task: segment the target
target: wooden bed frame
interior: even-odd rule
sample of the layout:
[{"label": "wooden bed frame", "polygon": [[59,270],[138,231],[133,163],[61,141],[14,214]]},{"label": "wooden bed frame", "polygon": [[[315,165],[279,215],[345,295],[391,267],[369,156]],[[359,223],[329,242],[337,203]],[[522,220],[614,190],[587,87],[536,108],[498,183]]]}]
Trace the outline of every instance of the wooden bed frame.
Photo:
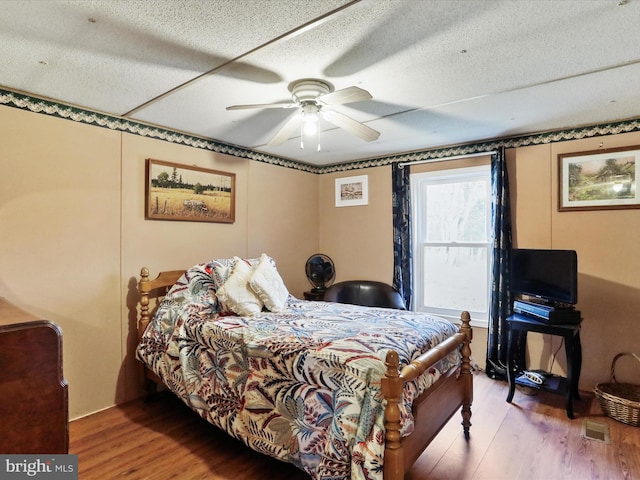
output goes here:
[{"label": "wooden bed frame", "polygon": [[[385,410],[385,431],[384,480],[402,480],[408,470],[452,416],[461,408],[462,422],[465,439],[469,439],[469,433],[473,395],[473,386],[470,345],[472,338],[469,313],[465,311],[461,316],[462,324],[457,334],[442,342],[404,367],[400,368],[398,354],[394,351],[387,352],[386,361],[387,370],[381,381],[381,390],[387,402]],[[414,380],[447,355],[459,347],[461,351],[462,362],[460,367],[453,368],[447,372],[426,391],[414,401],[413,410],[415,426],[413,433],[405,437],[401,437],[400,411],[399,404],[405,383]],[[140,301],[140,315],[138,325],[138,334],[140,339],[150,321],[153,308],[150,307],[151,299],[156,299],[156,306],[172,285],[181,277],[185,270],[161,272],[154,280],[149,279],[149,269],[144,266],[141,270],[139,285]],[[145,382],[161,383],[159,377],[145,366]]]}]

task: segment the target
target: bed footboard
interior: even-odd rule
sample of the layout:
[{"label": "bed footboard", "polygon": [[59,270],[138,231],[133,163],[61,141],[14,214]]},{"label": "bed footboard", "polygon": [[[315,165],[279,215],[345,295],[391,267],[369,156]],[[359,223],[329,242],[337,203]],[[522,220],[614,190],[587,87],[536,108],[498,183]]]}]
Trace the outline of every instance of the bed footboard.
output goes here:
[{"label": "bed footboard", "polygon": [[[454,413],[461,407],[463,433],[468,440],[473,396],[472,370],[470,357],[471,353],[470,345],[472,338],[469,313],[465,311],[461,316],[462,324],[458,333],[436,346],[401,369],[398,354],[394,351],[388,352],[386,359],[387,372],[381,381],[382,392],[387,402],[385,413],[385,435],[384,480],[402,480],[408,467],[431,440]],[[434,421],[424,423],[424,427],[416,421],[416,428],[411,435],[403,439],[400,433],[401,428],[399,402],[401,401],[405,383],[415,379],[457,348],[461,348],[462,361],[457,374],[449,372],[435,390],[427,396],[417,399],[420,405],[414,404],[414,413],[418,406],[433,405],[428,414],[435,417]],[[409,443],[412,447],[408,453],[404,443]]]}]

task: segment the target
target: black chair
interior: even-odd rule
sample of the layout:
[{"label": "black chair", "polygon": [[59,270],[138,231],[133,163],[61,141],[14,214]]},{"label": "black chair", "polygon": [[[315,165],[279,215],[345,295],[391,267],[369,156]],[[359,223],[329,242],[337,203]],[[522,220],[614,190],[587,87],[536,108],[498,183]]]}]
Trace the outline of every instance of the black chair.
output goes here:
[{"label": "black chair", "polygon": [[382,282],[363,280],[350,280],[337,283],[327,289],[324,296],[324,301],[375,307],[392,308],[406,310],[405,302],[399,292],[389,285]]}]

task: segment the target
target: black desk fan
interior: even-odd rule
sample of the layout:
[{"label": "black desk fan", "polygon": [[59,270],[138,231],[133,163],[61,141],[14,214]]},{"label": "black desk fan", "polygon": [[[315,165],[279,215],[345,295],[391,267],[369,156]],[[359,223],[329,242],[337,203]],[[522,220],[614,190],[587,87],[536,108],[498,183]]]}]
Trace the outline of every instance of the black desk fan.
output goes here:
[{"label": "black desk fan", "polygon": [[331,258],[324,254],[317,253],[309,257],[306,262],[305,271],[307,277],[312,286],[312,292],[316,293],[323,292],[331,285],[335,277],[335,267]]}]

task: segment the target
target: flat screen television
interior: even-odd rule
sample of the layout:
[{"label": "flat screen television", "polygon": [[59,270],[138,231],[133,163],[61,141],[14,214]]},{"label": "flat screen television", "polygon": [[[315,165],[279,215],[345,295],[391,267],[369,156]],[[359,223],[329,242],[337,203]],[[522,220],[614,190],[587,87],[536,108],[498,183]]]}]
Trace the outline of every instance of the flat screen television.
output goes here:
[{"label": "flat screen television", "polygon": [[577,253],[571,250],[519,249],[513,249],[511,253],[511,292],[523,294],[541,299],[548,304],[564,304],[575,305],[577,301]]}]

